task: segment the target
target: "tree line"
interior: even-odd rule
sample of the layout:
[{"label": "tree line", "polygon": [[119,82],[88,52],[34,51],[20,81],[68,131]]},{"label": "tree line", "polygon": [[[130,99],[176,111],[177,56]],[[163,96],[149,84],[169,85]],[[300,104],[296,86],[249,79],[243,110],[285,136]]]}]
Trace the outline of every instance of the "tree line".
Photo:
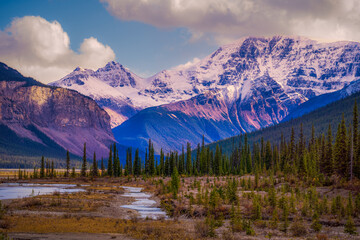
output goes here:
[{"label": "tree line", "polygon": [[[315,137],[315,129],[313,125],[310,140],[304,137],[302,124],[301,123],[299,136],[295,136],[294,128],[291,129],[291,137],[287,141],[281,132],[281,143],[273,144],[269,141],[265,142],[263,138],[258,142],[250,144],[248,140],[247,134],[239,135],[239,146],[234,146],[230,156],[222,153],[222,149],[217,145],[214,153],[204,142],[204,136],[201,145],[200,142],[194,150],[188,142],[185,150],[182,146],[182,152],[172,151],[165,154],[161,148],[160,155],[156,157],[152,140],[148,140],[148,146],[145,150],[145,160],[141,159],[139,149],[136,149],[134,158],[132,148],[126,149],[125,164],[121,164],[118,150],[115,143],[110,145],[106,168],[103,157],[99,164],[94,151],[92,164],[88,167],[86,151],[86,143],[84,143],[83,159],[80,173],[81,177],[91,176],[95,177],[102,176],[118,177],[132,175],[137,176],[141,175],[156,176],[171,176],[176,167],[178,174],[191,176],[206,175],[235,175],[254,174],[266,171],[271,171],[275,174],[280,171],[286,174],[295,174],[305,177],[329,176],[336,175],[347,179],[360,178],[360,136],[357,104],[355,100],[353,111],[353,121],[347,127],[343,116],[334,135],[330,125],[327,132]],[[56,175],[53,165],[42,157],[40,172],[39,174],[34,167],[34,177],[52,177]],[[75,168],[70,169],[70,156],[67,150],[65,177],[76,176]]]}]

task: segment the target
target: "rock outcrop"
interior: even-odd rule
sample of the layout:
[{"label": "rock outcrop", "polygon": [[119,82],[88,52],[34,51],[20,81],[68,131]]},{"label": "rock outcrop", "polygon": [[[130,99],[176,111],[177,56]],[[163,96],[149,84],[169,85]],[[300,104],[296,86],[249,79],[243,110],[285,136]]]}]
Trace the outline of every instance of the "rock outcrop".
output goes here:
[{"label": "rock outcrop", "polygon": [[6,126],[16,133],[19,137],[28,139],[41,144],[45,144],[34,131],[28,130],[34,127],[63,148],[76,155],[82,156],[83,150],[83,145],[86,141],[89,159],[95,150],[98,157],[102,156],[106,157],[108,153],[108,147],[114,140],[110,125],[110,117],[104,110],[100,108],[96,102],[90,98],[82,95],[75,91],[57,87],[52,87],[44,85],[30,78],[25,78],[19,73],[4,64],[0,64],[0,123]]}]

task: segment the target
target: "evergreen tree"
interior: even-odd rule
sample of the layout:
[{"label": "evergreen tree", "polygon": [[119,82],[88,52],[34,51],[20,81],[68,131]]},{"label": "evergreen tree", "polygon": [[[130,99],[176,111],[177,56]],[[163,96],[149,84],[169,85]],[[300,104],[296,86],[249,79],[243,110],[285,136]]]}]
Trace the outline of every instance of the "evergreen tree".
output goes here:
[{"label": "evergreen tree", "polygon": [[113,147],[113,175],[114,177],[118,177],[119,175],[118,168],[119,170],[118,159],[116,145],[114,142]]},{"label": "evergreen tree", "polygon": [[322,162],[322,168],[325,174],[329,175],[333,174],[333,152],[333,146],[332,142],[333,140],[332,136],[331,125],[329,124],[327,137],[325,153],[325,157],[323,161]]},{"label": "evergreen tree", "polygon": [[98,176],[98,167],[96,158],[96,154],[94,150],[93,164],[92,169],[92,176],[94,177]]},{"label": "evergreen tree", "polygon": [[86,158],[86,143],[84,143],[83,158],[83,160],[81,170],[81,176],[84,177],[86,176],[87,165]]},{"label": "evergreen tree", "polygon": [[154,175],[155,173],[155,166],[154,149],[153,145],[150,138],[149,141],[149,147],[148,145],[149,151],[149,157],[148,155],[149,159],[148,161],[149,165],[149,169],[148,172],[150,175]]},{"label": "evergreen tree", "polygon": [[215,175],[219,176],[221,173],[221,154],[219,146],[220,145],[216,145],[215,157],[214,162],[214,166],[213,171]]},{"label": "evergreen tree", "polygon": [[173,195],[176,200],[177,196],[180,186],[180,178],[176,167],[175,165],[173,172],[171,176],[171,188],[173,192]]},{"label": "evergreen tree", "polygon": [[136,149],[135,154],[134,165],[133,169],[134,167],[134,174],[135,176],[139,176],[141,173],[141,164],[139,156],[139,149]]},{"label": "evergreen tree", "polygon": [[108,162],[107,175],[112,176],[113,176],[113,170],[112,155],[112,145],[110,145],[109,156]]},{"label": "evergreen tree", "polygon": [[346,176],[347,174],[347,160],[348,156],[347,147],[347,132],[345,124],[344,114],[343,113],[341,122],[339,125],[338,130],[336,136],[335,146],[334,159],[337,174],[341,176]]},{"label": "evergreen tree", "polygon": [[351,148],[351,152],[350,173],[351,181],[354,176],[355,176],[359,178],[360,176],[356,173],[360,173],[360,168],[358,161],[359,157],[357,153],[359,147],[358,134],[359,129],[358,128],[358,109],[356,99],[354,103],[353,116],[353,134]]},{"label": "evergreen tree", "polygon": [[164,153],[162,149],[161,148],[160,155],[160,166],[159,175],[163,176],[164,174]]},{"label": "evergreen tree", "polygon": [[55,175],[54,165],[54,161],[51,161],[51,169],[50,176],[52,179]]},{"label": "evergreen tree", "polygon": [[69,177],[70,175],[70,160],[69,151],[67,150],[66,165],[66,170],[65,177]]},{"label": "evergreen tree", "polygon": [[44,156],[42,156],[41,161],[40,176],[40,178],[44,178],[45,176],[45,163]]},{"label": "evergreen tree", "polygon": [[266,169],[270,169],[270,168],[272,165],[272,152],[271,145],[269,141],[267,141],[265,149],[265,163]]}]

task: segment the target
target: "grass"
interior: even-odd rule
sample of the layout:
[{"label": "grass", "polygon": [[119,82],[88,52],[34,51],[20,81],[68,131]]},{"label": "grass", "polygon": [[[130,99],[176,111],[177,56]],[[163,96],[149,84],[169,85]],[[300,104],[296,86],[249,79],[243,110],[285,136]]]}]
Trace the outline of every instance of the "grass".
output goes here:
[{"label": "grass", "polygon": [[52,218],[36,216],[10,216],[8,220],[11,226],[8,232],[47,233],[116,233],[125,234],[134,238],[147,239],[194,239],[193,234],[189,229],[187,224],[181,222],[167,221],[135,221],[109,218],[87,217],[72,217]]}]

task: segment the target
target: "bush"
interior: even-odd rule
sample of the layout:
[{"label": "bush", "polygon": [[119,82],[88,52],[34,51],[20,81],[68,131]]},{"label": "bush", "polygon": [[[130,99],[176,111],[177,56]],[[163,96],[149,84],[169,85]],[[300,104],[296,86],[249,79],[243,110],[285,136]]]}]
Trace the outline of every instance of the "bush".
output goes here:
[{"label": "bush", "polygon": [[298,237],[299,237],[303,236],[307,234],[307,228],[304,224],[302,220],[297,220],[291,225],[290,230],[292,232],[293,236]]},{"label": "bush", "polygon": [[197,221],[195,224],[195,231],[197,235],[201,238],[204,238],[209,236],[209,233],[210,229],[208,225],[203,221]]},{"label": "bush", "polygon": [[347,221],[345,225],[345,230],[344,228],[345,233],[347,233],[353,235],[357,234],[356,228],[352,218],[353,217],[349,216]]}]

